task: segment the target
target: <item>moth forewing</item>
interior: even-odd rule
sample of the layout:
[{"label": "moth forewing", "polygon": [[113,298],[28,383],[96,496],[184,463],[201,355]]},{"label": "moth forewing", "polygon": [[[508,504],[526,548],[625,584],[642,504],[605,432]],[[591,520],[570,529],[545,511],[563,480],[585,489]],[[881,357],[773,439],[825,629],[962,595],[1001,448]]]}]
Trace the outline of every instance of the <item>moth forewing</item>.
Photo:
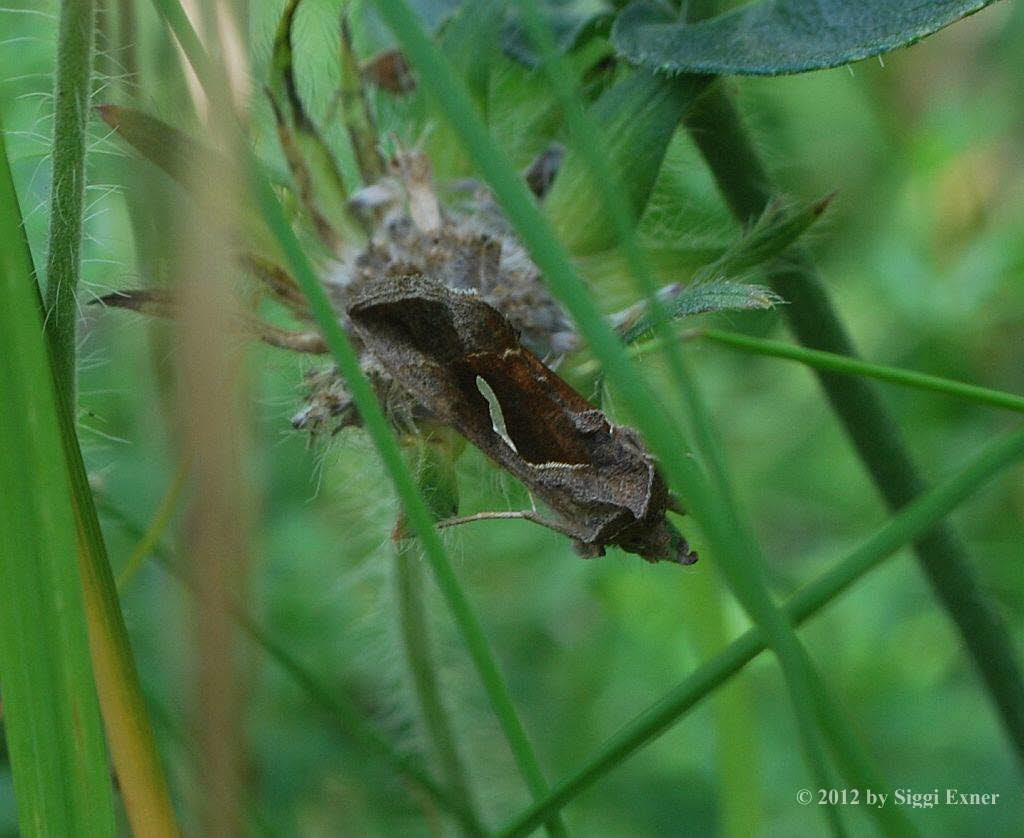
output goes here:
[{"label": "moth forewing", "polygon": [[383,277],[363,287],[351,300],[347,313],[357,334],[379,363],[438,420],[450,424],[564,518],[581,554],[602,556],[608,544],[618,545],[651,561],[664,560],[687,563],[693,559],[688,546],[671,532],[665,518],[668,492],[651,458],[634,431],[614,425],[521,343],[515,329],[499,311],[472,292],[455,290],[423,275]]}]

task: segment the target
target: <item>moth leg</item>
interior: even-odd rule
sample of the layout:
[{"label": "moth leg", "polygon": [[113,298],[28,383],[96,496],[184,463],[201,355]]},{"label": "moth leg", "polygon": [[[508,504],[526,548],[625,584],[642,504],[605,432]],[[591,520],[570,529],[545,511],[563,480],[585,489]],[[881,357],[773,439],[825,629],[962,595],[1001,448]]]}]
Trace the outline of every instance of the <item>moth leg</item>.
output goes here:
[{"label": "moth leg", "polygon": [[681,515],[685,515],[685,510],[680,501],[674,494],[670,493],[669,492],[666,503],[666,509]]},{"label": "moth leg", "polygon": [[437,522],[436,526],[439,530],[474,522],[490,520],[526,520],[552,530],[573,539],[575,541],[579,540],[580,534],[568,524],[543,517],[534,510],[480,512],[469,515],[450,518]]}]

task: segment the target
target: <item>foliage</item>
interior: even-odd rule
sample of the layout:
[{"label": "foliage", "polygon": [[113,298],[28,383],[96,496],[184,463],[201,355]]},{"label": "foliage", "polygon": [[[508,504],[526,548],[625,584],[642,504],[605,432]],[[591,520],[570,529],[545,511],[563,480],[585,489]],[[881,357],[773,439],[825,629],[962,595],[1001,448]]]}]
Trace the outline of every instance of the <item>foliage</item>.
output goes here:
[{"label": "foliage", "polygon": [[[957,519],[981,582],[979,597],[1019,633],[1024,591],[1013,568],[1018,549],[1020,432],[984,404],[1020,412],[1019,346],[1021,174],[1013,149],[1020,112],[1013,46],[1023,20],[996,7],[879,66],[728,85],[665,77],[629,68],[637,6],[582,2],[516,5],[500,23],[491,4],[412,3],[455,76],[389,28],[402,4],[350,3],[355,63],[337,29],[338,2],[292,4],[294,49],[281,36],[279,4],[250,4],[246,32],[254,79],[271,84],[277,115],[257,84],[250,121],[257,201],[233,209],[246,277],[244,334],[279,335],[319,318],[367,423],[312,444],[285,427],[309,361],[265,346],[246,350],[257,393],[250,419],[258,453],[247,472],[260,499],[250,591],[231,612],[250,640],[246,809],[251,828],[269,834],[419,834],[453,829],[523,834],[560,812],[570,834],[736,834],[821,834],[820,808],[797,806],[795,791],[810,784],[799,742],[820,746],[830,782],[928,791],[945,785],[1004,792],[998,807],[837,811],[834,829],[991,834],[1020,821],[1012,750],[956,636],[913,566],[893,556],[963,503]],[[388,428],[319,289],[335,268],[304,200],[289,133],[322,191],[309,193],[349,238],[363,235],[343,204],[366,178],[366,148],[340,117],[359,115],[352,70],[400,43],[408,49],[420,87],[400,97],[376,88],[366,94],[382,150],[424,148],[456,206],[459,178],[486,178],[537,257],[588,340],[557,369],[584,393],[600,380],[608,415],[641,428],[692,513],[676,521],[703,557],[693,570],[647,565],[621,554],[580,562],[563,537],[518,521],[469,524],[434,534],[431,519],[531,506],[526,492],[459,441],[434,439],[420,450]],[[167,325],[85,307],[80,426],[115,569],[129,569],[121,599],[179,814],[189,826],[201,756],[190,733],[190,577],[174,538],[190,498],[189,459],[179,462]],[[140,96],[105,93],[91,129],[82,294],[143,286],[160,292],[176,261],[173,219],[192,205],[173,175],[221,152],[187,86],[165,19],[206,84],[219,85],[219,71],[173,0],[138,6]],[[757,18],[763,38],[705,72],[789,71],[850,61],[868,34],[882,51],[908,42],[983,4],[844,4],[843,14],[868,9],[811,58],[789,31],[786,56],[762,50],[786,11],[826,4],[753,2],[701,25],[666,24],[669,63],[699,54],[684,39],[721,47],[722,27]],[[937,487],[888,518],[809,375],[771,355],[845,376],[891,382],[879,390]],[[729,217],[697,147],[679,117],[734,91],[783,191],[808,198],[840,190],[821,222],[825,202],[786,200]],[[804,297],[800,283],[765,288],[812,257],[870,363],[763,337]],[[30,243],[42,252],[48,160],[33,136],[33,79],[11,78],[10,145]],[[515,174],[552,143],[568,150],[539,216]],[[28,44],[25,72],[46,71],[55,34],[47,18],[2,11]],[[10,774],[0,753],[0,834],[14,829]],[[800,688],[782,691],[775,662],[753,658],[774,644]],[[183,594],[147,558],[152,551],[187,580]],[[796,636],[772,619],[773,598],[794,626],[817,614]],[[537,42],[536,20],[555,25],[547,43]],[[737,600],[766,622],[752,628]],[[465,47],[501,42],[506,53]],[[776,196],[766,175],[754,191]],[[814,255],[792,256],[798,238]],[[881,19],[905,11],[895,29]]]},{"label": "foliage", "polygon": [[933,0],[925,3],[903,4],[880,0],[758,0],[697,23],[666,20],[663,7],[648,0],[636,0],[616,20],[611,40],[622,54],[641,65],[672,72],[760,75],[780,75],[834,67],[885,53],[913,43],[989,5],[994,0]]}]

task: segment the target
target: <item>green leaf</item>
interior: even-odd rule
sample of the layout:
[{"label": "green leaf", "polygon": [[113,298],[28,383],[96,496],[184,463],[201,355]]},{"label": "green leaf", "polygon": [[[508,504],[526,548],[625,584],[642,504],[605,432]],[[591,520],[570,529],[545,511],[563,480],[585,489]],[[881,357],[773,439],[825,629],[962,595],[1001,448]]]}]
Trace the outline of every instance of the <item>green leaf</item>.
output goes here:
[{"label": "green leaf", "polygon": [[[782,302],[779,296],[765,287],[727,280],[712,280],[684,286],[668,286],[659,293],[665,304],[664,317],[669,320],[713,312],[769,309]],[[653,333],[657,321],[645,301],[626,311],[617,327],[625,344],[632,344]]]},{"label": "green leaf", "polygon": [[20,833],[25,836],[112,836],[115,830],[109,772],[91,666],[78,564],[75,515],[58,418],[58,398],[43,329],[42,309],[0,130],[0,236],[6,245],[0,249],[0,298],[4,303],[0,337],[0,392],[4,408],[0,412],[0,498],[0,675],[5,729],[18,804]]},{"label": "green leaf", "polygon": [[499,34],[504,12],[503,4],[492,0],[469,0],[443,28],[440,34],[440,42],[452,62],[466,81],[478,109],[486,115],[491,70],[494,63],[492,54],[484,49],[480,49],[480,45],[495,43]]},{"label": "green leaf", "polygon": [[994,0],[932,0],[928,2],[895,2],[891,0],[759,0],[698,23],[666,22],[662,9],[646,0],[639,0],[622,11],[612,30],[612,43],[629,60],[650,68],[672,72],[751,75],[774,75],[791,74],[838,66],[907,46],[990,4]]},{"label": "green leaf", "polygon": [[[640,69],[605,92],[587,111],[591,123],[601,128],[600,144],[612,169],[619,174],[633,218],[639,218],[647,204],[663,162],[668,144],[700,86],[692,79],[669,79]],[[556,180],[544,202],[545,213],[565,247],[575,256],[606,250],[615,239],[615,226],[602,200],[602,191],[582,153],[570,147]]]}]

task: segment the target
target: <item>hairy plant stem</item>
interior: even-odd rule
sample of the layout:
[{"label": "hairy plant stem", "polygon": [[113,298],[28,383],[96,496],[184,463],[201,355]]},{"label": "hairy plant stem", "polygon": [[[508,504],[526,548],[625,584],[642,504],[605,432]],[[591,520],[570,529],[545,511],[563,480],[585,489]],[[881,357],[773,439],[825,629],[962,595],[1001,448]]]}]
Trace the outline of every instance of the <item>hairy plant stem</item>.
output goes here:
[{"label": "hairy plant stem", "polygon": [[57,385],[67,396],[73,411],[75,407],[77,294],[81,271],[80,255],[83,232],[83,212],[85,185],[85,160],[95,34],[95,8],[93,0],[65,0],[61,5],[57,50],[54,129],[52,148],[53,167],[46,277],[46,325],[50,338]]},{"label": "hairy plant stem", "polygon": [[45,297],[39,301],[45,312],[51,366],[58,399],[61,434],[73,495],[78,547],[78,557],[93,669],[110,751],[131,828],[138,836],[177,836],[178,828],[142,694],[76,432],[76,349],[77,293],[81,272],[86,140],[94,43],[95,8],[92,0],[65,0],[61,7],[58,42],[53,149],[53,170]]},{"label": "hairy plant stem", "polygon": [[[914,542],[919,564],[936,594],[958,628],[998,710],[1024,768],[1024,677],[1005,626],[986,600],[960,541],[948,527],[938,524]],[[899,432],[873,388],[864,380],[819,370],[819,379],[862,460],[891,509],[901,509],[926,488],[903,445]],[[772,185],[735,108],[720,84],[710,88],[687,119],[688,127],[734,215],[742,223],[759,216],[773,195]],[[855,349],[819,278],[810,256],[798,247],[786,253],[786,264],[770,274],[771,285],[790,303],[783,308],[793,332],[805,347],[854,357]]]},{"label": "hairy plant stem", "polygon": [[[443,702],[439,688],[431,645],[424,596],[425,590],[418,541],[406,538],[398,540],[395,545],[394,568],[399,620],[403,649],[422,718],[440,765],[448,791],[456,805],[473,816],[476,822],[475,807],[448,712]],[[469,835],[481,834],[463,822],[463,833]]]}]

